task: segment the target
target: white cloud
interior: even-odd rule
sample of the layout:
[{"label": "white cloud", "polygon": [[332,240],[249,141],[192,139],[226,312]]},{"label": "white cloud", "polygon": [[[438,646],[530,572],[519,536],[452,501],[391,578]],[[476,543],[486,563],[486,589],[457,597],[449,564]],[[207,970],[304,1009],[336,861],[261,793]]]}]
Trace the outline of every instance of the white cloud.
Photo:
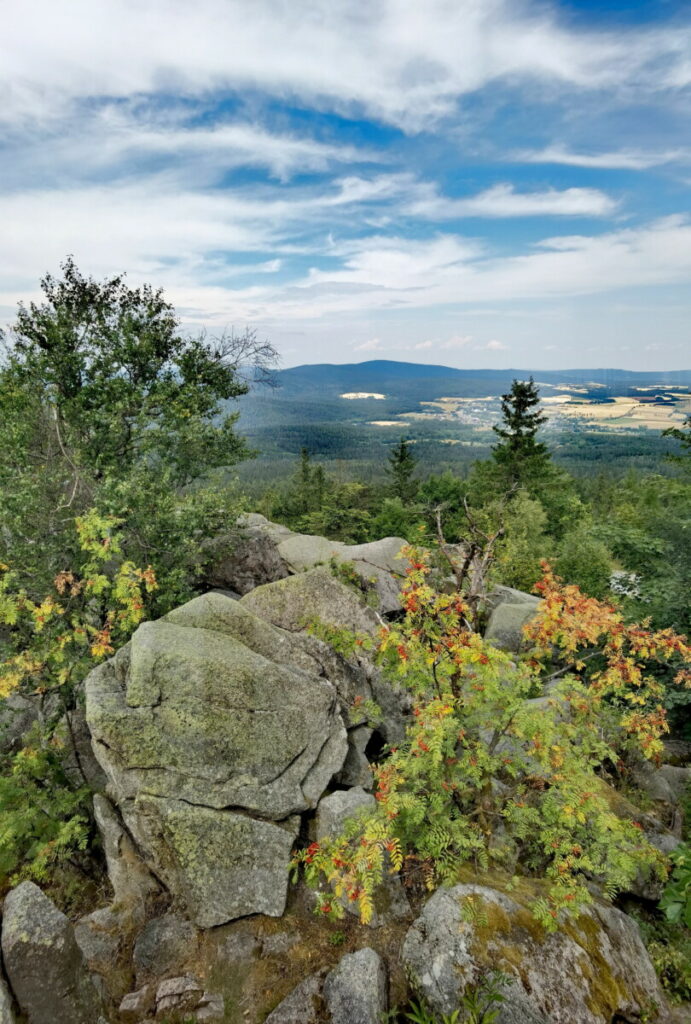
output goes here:
[{"label": "white cloud", "polygon": [[447,350],[451,350],[465,348],[473,342],[473,335],[454,335],[446,341],[441,343],[440,348]]},{"label": "white cloud", "polygon": [[376,351],[382,348],[381,343],[379,338],[373,338],[359,345],[355,346],[355,351]]},{"label": "white cloud", "polygon": [[133,169],[167,167],[168,178],[190,183],[198,188],[207,183],[214,183],[227,172],[242,167],[264,168],[274,177],[287,182],[295,173],[321,172],[345,165],[388,162],[384,154],[343,144],[325,143],[304,134],[271,131],[260,124],[244,121],[220,121],[206,127],[197,126],[183,107],[172,105],[163,111],[148,104],[111,104],[69,117],[50,130],[38,132],[30,124],[6,134],[12,156],[6,167],[5,179],[8,185],[34,180],[85,182],[96,179],[130,177]]},{"label": "white cloud", "polygon": [[493,352],[498,351],[507,351],[509,347],[498,340],[493,339],[489,341],[485,346],[481,346],[484,350]]},{"label": "white cloud", "polygon": [[679,149],[651,152],[631,150],[622,150],[590,154],[574,152],[560,146],[553,146],[537,151],[525,151],[516,154],[511,158],[517,162],[540,164],[555,164],[594,169],[615,169],[644,170],[678,161],[688,161],[691,157],[691,150]]},{"label": "white cloud", "polygon": [[360,109],[388,121],[418,129],[453,109],[458,98],[499,80],[549,82],[582,89],[649,88],[682,89],[691,82],[691,64],[688,59],[689,28],[683,24],[652,30],[580,31],[560,23],[549,7],[530,0],[419,0],[336,0],[329,4],[314,0],[288,5],[269,0],[200,0],[192,5],[178,0],[71,0],[67,5],[44,0],[25,0],[4,20],[0,49],[0,112],[5,121],[44,120],[64,113],[72,101],[95,96],[126,98],[154,93],[198,97],[229,90],[258,91],[347,113]]},{"label": "white cloud", "polygon": [[599,217],[611,214],[616,210],[617,203],[600,190],[589,188],[547,189],[540,192],[517,192],[511,184],[498,184],[481,193],[466,198],[454,199],[447,198],[430,189],[428,195],[412,201],[407,209],[410,214],[435,220],[475,217],[503,218],[534,216],[592,216]]}]

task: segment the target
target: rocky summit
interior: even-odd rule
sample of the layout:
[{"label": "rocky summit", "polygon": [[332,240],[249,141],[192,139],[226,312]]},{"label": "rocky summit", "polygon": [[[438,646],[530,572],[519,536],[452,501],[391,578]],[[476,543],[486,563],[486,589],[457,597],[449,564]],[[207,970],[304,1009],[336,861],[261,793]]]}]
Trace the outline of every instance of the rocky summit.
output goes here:
[{"label": "rocky summit", "polygon": [[[593,881],[594,903],[585,913],[550,932],[538,924],[528,908],[540,894],[529,879],[468,880],[431,894],[389,873],[375,894],[374,911],[367,926],[349,912],[335,925],[314,914],[315,898],[302,881],[291,884],[289,865],[294,846],[338,835],[346,822],[376,805],[371,765],[385,745],[402,742],[409,714],[409,699],[383,679],[364,649],[344,654],[306,630],[313,619],[371,637],[400,612],[397,592],[404,566],[399,539],[349,547],[298,534],[253,515],[244,520],[236,560],[225,554],[209,575],[214,588],[156,621],[142,622],[127,645],[90,673],[85,682],[85,721],[102,784],[93,801],[112,893],[73,923],[34,884],[26,881],[8,893],[3,909],[2,946],[5,978],[0,984],[0,1024],[102,1024],[224,1021],[228,1024],[381,1024],[386,1012],[415,996],[443,1020],[463,1020],[464,998],[497,972],[496,1024],[662,1024],[672,1019],[635,920],[608,903]],[[518,651],[522,626],[536,610],[536,599],[504,586],[487,598],[487,635],[501,648]],[[688,781],[689,768],[639,769],[652,805],[644,823],[673,846],[678,840],[654,814],[655,800],[669,809]],[[346,586],[326,563],[351,561],[362,586]],[[321,895],[354,909],[342,895],[322,888]],[[376,701],[380,717],[371,721],[367,708]]]}]

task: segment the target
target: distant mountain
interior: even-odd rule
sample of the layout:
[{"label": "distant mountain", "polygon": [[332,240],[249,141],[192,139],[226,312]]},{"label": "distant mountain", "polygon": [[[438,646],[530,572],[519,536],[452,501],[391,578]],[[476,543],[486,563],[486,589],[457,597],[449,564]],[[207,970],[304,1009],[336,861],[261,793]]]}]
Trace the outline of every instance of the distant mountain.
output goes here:
[{"label": "distant mountain", "polygon": [[582,385],[588,383],[595,383],[611,388],[652,385],[691,385],[691,370],[659,372],[640,372],[617,369],[576,369],[553,371],[529,369],[461,369],[444,366],[382,360],[374,360],[353,364],[308,364],[281,371],[278,376],[280,385],[288,392],[302,391],[317,387],[330,393],[340,393],[344,391],[381,391],[411,384],[418,387],[420,381],[434,381],[437,388],[440,384],[463,388],[463,392],[455,392],[473,398],[472,390],[476,388],[478,397],[483,392],[486,384],[490,383],[495,387],[516,378],[523,379],[532,375],[535,379],[554,384]]},{"label": "distant mountain", "polygon": [[[658,385],[662,387],[691,386],[691,370],[660,372],[639,372],[616,369],[577,369],[554,371],[522,369],[466,369],[384,360],[373,360],[355,364],[308,364],[279,371],[276,375],[277,388],[272,391],[257,389],[241,401],[241,423],[247,429],[302,423],[353,422],[383,419],[420,409],[420,403],[433,401],[441,397],[482,397],[501,394],[510,388],[513,378],[525,379],[532,375],[537,382],[550,385],[548,395],[559,394],[561,387],[583,386],[592,397],[605,398],[610,394],[635,394],[636,388]],[[384,395],[384,399],[345,400],[340,396],[353,393],[372,393]]]}]

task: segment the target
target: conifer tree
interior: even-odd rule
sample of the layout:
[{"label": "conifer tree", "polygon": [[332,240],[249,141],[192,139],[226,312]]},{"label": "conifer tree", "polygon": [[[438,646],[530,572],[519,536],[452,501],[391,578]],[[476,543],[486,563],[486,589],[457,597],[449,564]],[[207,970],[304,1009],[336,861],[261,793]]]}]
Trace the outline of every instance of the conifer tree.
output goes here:
[{"label": "conifer tree", "polygon": [[513,380],[511,391],[502,396],[501,406],[503,419],[501,424],[493,427],[494,432],[500,437],[501,441],[493,447],[493,457],[496,463],[505,469],[512,484],[523,483],[527,474],[533,475],[546,469],[550,461],[549,453],[547,447],[535,438],[539,429],[548,419],[537,406],[539,402],[539,392],[532,377],[527,381]]},{"label": "conifer tree", "polygon": [[417,461],[412,452],[410,442],[402,437],[389,456],[389,466],[387,470],[391,479],[391,488],[394,495],[403,501],[413,499],[417,491],[418,483],[412,478],[417,465]]}]

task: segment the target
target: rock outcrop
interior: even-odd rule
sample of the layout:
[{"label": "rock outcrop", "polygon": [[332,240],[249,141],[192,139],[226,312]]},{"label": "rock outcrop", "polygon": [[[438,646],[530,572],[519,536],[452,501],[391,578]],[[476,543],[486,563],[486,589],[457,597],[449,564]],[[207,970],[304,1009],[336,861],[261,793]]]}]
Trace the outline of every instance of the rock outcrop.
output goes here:
[{"label": "rock outcrop", "polygon": [[403,964],[431,1008],[438,1013],[450,1013],[459,1007],[464,989],[477,983],[486,968],[502,970],[511,979],[503,990],[504,1000],[497,1024],[512,1024],[515,1020],[535,1024],[610,1024],[612,1020],[633,1021],[653,1013],[649,1020],[668,1021],[666,1001],[634,920],[611,906],[595,904],[577,919],[567,919],[554,933],[546,933],[535,921],[525,903],[498,890],[478,885],[460,885],[435,892],[409,931],[402,948]]},{"label": "rock outcrop", "polygon": [[376,594],[378,610],[384,615],[400,609],[398,594],[407,563],[399,555],[406,542],[403,538],[392,537],[359,545],[351,545],[318,536],[299,534],[254,513],[242,517],[238,525],[238,536],[226,540],[229,550],[213,560],[207,576],[210,585],[229,589],[243,595],[260,585],[273,582],[331,562],[349,563],[365,588]]},{"label": "rock outcrop", "polygon": [[539,603],[538,597],[505,586],[497,586],[488,596],[486,604],[490,613],[485,632],[485,638],[492,641],[499,647],[508,651],[518,652],[523,645],[523,628],[536,613]]},{"label": "rock outcrop", "polygon": [[32,882],[23,882],[9,893],[4,904],[2,928],[2,949],[4,966],[12,990],[29,1024],[98,1024],[103,1020],[101,1002],[86,965],[70,922]]},{"label": "rock outcrop", "polygon": [[[250,913],[281,914],[285,903],[288,859],[299,825],[298,813],[315,806],[330,780],[343,767],[348,742],[335,687],[319,673],[318,661],[290,637],[226,596],[214,592],[194,600],[162,621],[143,623],[119,655],[92,672],[86,682],[87,717],[95,749],[126,827],[150,868],[202,928]],[[352,596],[335,581],[330,581],[344,592],[343,602]]]}]

